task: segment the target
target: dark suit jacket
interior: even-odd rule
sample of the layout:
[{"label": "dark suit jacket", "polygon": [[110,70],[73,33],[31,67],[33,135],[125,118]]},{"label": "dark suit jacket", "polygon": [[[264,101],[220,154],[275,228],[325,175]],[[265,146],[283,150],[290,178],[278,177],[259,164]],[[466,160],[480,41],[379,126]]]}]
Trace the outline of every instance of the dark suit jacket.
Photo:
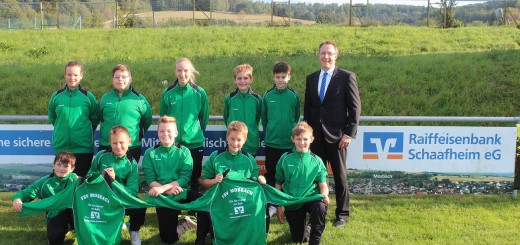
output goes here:
[{"label": "dark suit jacket", "polygon": [[355,74],[349,71],[342,69],[336,67],[334,71],[325,95],[323,103],[321,103],[318,93],[318,89],[320,70],[309,75],[306,79],[306,84],[304,108],[304,120],[308,122],[314,131],[314,135],[318,143],[322,136],[330,143],[337,142],[344,134],[352,138],[356,136],[361,110],[361,103]]}]

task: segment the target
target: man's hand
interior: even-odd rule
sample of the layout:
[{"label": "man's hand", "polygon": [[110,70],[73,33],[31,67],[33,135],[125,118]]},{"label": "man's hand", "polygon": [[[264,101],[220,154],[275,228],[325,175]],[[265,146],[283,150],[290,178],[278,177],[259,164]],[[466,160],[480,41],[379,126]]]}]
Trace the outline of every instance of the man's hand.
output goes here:
[{"label": "man's hand", "polygon": [[343,135],[339,143],[339,148],[340,150],[345,148],[349,146],[352,139],[348,136],[347,135]]}]

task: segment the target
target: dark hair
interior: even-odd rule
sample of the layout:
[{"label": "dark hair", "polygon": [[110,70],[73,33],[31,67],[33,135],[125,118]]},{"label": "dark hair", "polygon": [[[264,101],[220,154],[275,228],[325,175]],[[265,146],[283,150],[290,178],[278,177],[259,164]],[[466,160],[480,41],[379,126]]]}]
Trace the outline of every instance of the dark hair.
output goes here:
[{"label": "dark hair", "polygon": [[64,165],[68,165],[70,164],[73,169],[75,166],[75,164],[76,158],[74,154],[70,152],[59,152],[55,157],[53,165],[55,165],[58,163],[60,163]]},{"label": "dark hair", "polygon": [[291,73],[291,69],[290,65],[284,62],[280,61],[281,62],[277,62],[273,67],[273,74],[281,73],[285,73],[289,74]]}]

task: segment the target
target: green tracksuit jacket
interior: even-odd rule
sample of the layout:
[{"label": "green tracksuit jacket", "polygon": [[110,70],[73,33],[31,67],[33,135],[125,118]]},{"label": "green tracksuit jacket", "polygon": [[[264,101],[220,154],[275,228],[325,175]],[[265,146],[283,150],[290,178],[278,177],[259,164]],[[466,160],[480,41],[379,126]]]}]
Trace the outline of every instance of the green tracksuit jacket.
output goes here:
[{"label": "green tracksuit jacket", "polygon": [[213,152],[203,166],[203,172],[200,179],[214,179],[217,174],[222,174],[228,170],[232,170],[237,172],[241,174],[246,178],[251,178],[256,180],[258,178],[259,170],[257,163],[253,157],[248,153],[244,151],[241,151],[236,154],[233,154],[226,150],[228,148],[224,148]]},{"label": "green tracksuit jacket", "polygon": [[126,191],[133,196],[137,196],[138,192],[138,166],[135,160],[133,159],[130,161],[127,156],[119,157],[110,152],[102,150],[103,151],[98,152],[94,158],[91,167],[86,176],[89,178],[92,176],[96,176],[102,174],[103,170],[107,168],[114,168],[115,176],[115,181],[118,182],[124,186]]},{"label": "green tracksuit jacket", "polygon": [[257,182],[244,178],[243,174],[231,170],[225,177],[222,182],[212,187],[201,197],[191,203],[181,204],[161,195],[154,197],[147,196],[147,202],[159,206],[182,210],[210,211],[214,232],[214,238],[213,243],[226,245],[237,244],[266,244],[267,235],[265,231],[266,223],[265,224],[266,203],[271,203],[283,206],[290,205],[323,199],[323,196],[319,194],[303,197],[293,197],[283,193],[268,185],[262,185]]},{"label": "green tracksuit jacket", "polygon": [[53,145],[55,154],[64,151],[68,151],[74,153],[93,153],[94,149],[94,132],[99,122],[98,115],[98,108],[95,96],[90,92],[81,88],[81,86],[74,90],[70,90],[66,85],[64,88],[53,93],[48,105],[48,118],[50,123],[54,126],[53,137]]},{"label": "green tracksuit jacket", "polygon": [[292,149],[295,145],[291,140],[292,130],[295,125],[300,121],[300,98],[297,92],[287,87],[284,89],[277,89],[275,84],[272,89],[268,90],[263,96],[262,117],[261,119],[265,135],[264,141],[266,146],[279,149]]},{"label": "green tracksuit jacket", "polygon": [[[62,191],[68,187],[73,185],[77,182],[78,178],[75,173],[71,173],[62,178],[58,177],[53,173],[49,175],[42,177],[26,188],[16,193],[12,198],[12,200],[19,199],[25,204],[30,202],[36,198],[43,199],[51,197]],[[65,208],[54,211],[47,213],[46,221],[49,222],[53,218],[57,216]]]},{"label": "green tracksuit jacket", "polygon": [[259,127],[261,115],[262,100],[260,96],[254,92],[250,87],[248,93],[241,93],[237,88],[234,92],[230,93],[225,97],[223,115],[225,125],[228,126],[231,121],[239,121],[245,123],[248,129],[247,140],[244,145],[243,149],[255,157],[259,148]]},{"label": "green tracksuit jacket", "polygon": [[[276,184],[281,185],[283,192],[295,197],[302,197],[311,195],[316,193],[320,193],[319,187],[317,184],[326,182],[327,170],[320,157],[309,151],[304,153],[293,151],[285,153],[280,159],[276,167],[276,176],[275,174]],[[296,209],[302,206],[298,205],[286,207],[288,209]]]},{"label": "green tracksuit jacket", "polygon": [[79,245],[102,244],[120,244],[121,240],[121,229],[124,218],[124,208],[139,208],[152,207],[149,204],[137,198],[126,192],[124,186],[117,182],[113,182],[111,188],[109,187],[101,176],[93,176],[82,183],[78,181],[71,185],[61,192],[54,196],[40,201],[28,203],[23,205],[23,210],[19,216],[24,216],[36,214],[48,210],[53,211],[68,208],[74,209],[74,219],[77,241]]},{"label": "green tracksuit jacket", "polygon": [[175,117],[177,122],[178,135],[175,140],[190,149],[202,147],[205,140],[204,132],[208,123],[209,117],[209,106],[207,94],[203,88],[198,86],[190,81],[186,86],[180,86],[177,80],[173,85],[164,90],[161,97],[160,106],[160,115],[163,116],[165,115]]},{"label": "green tracksuit jacket", "polygon": [[149,148],[145,153],[142,163],[142,167],[146,181],[148,185],[155,181],[162,185],[177,181],[180,187],[184,189],[189,189],[189,185],[193,167],[193,160],[187,147],[175,143],[175,144],[170,147],[165,147],[160,144],[152,148]]},{"label": "green tracksuit jacket", "polygon": [[130,147],[138,147],[142,145],[141,140],[145,133],[146,133],[152,122],[152,112],[150,104],[145,97],[134,90],[133,86],[129,86],[131,87],[123,93],[121,97],[119,95],[116,89],[106,93],[102,97],[99,103],[99,117],[101,122],[100,133],[100,146],[110,147],[110,131],[112,127],[118,125],[126,127],[129,131],[132,142]]}]

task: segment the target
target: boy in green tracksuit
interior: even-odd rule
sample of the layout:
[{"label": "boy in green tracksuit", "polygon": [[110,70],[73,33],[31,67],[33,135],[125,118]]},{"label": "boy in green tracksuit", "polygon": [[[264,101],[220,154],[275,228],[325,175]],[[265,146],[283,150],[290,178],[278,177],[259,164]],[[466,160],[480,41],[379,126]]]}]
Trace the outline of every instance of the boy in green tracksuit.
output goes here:
[{"label": "boy in green tracksuit", "polygon": [[[75,165],[75,155],[69,152],[59,152],[54,159],[53,173],[51,175],[43,177],[32,184],[25,189],[18,192],[12,197],[12,206],[14,211],[19,213],[23,211],[23,203],[31,201],[36,198],[43,199],[51,197],[68,187],[75,184],[78,179],[76,174],[72,173]],[[47,238],[49,244],[58,244],[63,243],[69,226],[74,228],[74,224],[72,210],[70,209],[65,209],[47,212]]]},{"label": "boy in green tracksuit", "polygon": [[190,60],[186,58],[181,58],[176,62],[175,71],[177,79],[174,84],[163,91],[160,103],[160,116],[170,116],[176,118],[178,134],[174,141],[188,148],[193,161],[193,169],[191,175],[190,186],[192,191],[198,191],[199,187],[198,178],[200,177],[203,157],[203,144],[205,140],[204,132],[208,123],[209,117],[209,105],[207,95],[203,88],[195,84],[195,75],[199,73],[195,68]]},{"label": "boy in green tracksuit", "polygon": [[230,122],[235,121],[239,121],[245,123],[248,129],[247,140],[244,145],[244,150],[254,157],[256,157],[259,146],[259,127],[261,115],[262,98],[251,89],[250,85],[253,81],[253,68],[248,64],[243,64],[238,66],[234,70],[234,82],[237,87],[235,91],[226,95],[224,102],[224,107],[223,116],[225,125],[229,126]]},{"label": "boy in green tracksuit", "polygon": [[272,89],[268,90],[263,96],[262,115],[262,123],[265,135],[265,167],[266,171],[265,176],[268,184],[274,187],[275,183],[276,164],[283,154],[292,150],[294,145],[291,139],[292,128],[300,121],[300,97],[298,93],[287,86],[291,75],[291,67],[286,62],[277,62],[273,67],[273,78],[275,83]]},{"label": "boy in green tracksuit", "polygon": [[53,137],[53,145],[55,154],[65,151],[72,152],[76,158],[76,162],[74,172],[78,175],[84,177],[89,169],[92,161],[94,149],[94,132],[99,122],[97,111],[97,102],[95,96],[90,92],[82,88],[80,84],[83,74],[83,69],[81,64],[76,61],[71,61],[66,64],[65,69],[64,76],[66,83],[65,87],[53,93],[49,101],[48,108],[48,118],[50,123],[54,126]]},{"label": "boy in green tracksuit", "polygon": [[114,89],[104,94],[99,103],[99,117],[101,122],[100,133],[100,143],[99,150],[110,150],[110,132],[112,128],[117,125],[124,126],[128,131],[132,140],[128,150],[128,155],[139,162],[141,154],[141,139],[147,131],[152,122],[152,113],[150,104],[143,95],[135,91],[134,87],[131,85],[132,81],[130,70],[125,64],[119,64],[114,67],[112,72],[113,76],[113,83]]},{"label": "boy in green tracksuit", "polygon": [[[259,177],[259,168],[253,156],[242,149],[248,137],[248,129],[245,123],[237,121],[233,121],[228,124],[226,136],[227,147],[223,149],[215,151],[211,154],[208,160],[204,163],[203,172],[199,181],[206,188],[210,188],[223,180],[225,171],[232,170],[242,175],[246,178],[250,178],[261,183],[265,183],[265,178],[262,176]],[[198,224],[198,229],[200,228],[201,239],[204,239],[206,234],[211,230],[211,222],[206,222],[208,223],[205,228]],[[209,217],[209,213],[204,213],[205,217]]]},{"label": "boy in green tracksuit", "polygon": [[[276,167],[276,189],[295,197],[303,197],[318,193],[323,194],[324,200],[307,202],[302,205],[288,206],[285,207],[285,215],[290,227],[291,237],[293,242],[309,242],[309,244],[319,244],[325,227],[325,221],[326,213],[329,202],[328,196],[329,192],[328,186],[326,182],[327,170],[321,159],[316,155],[310,152],[310,145],[314,139],[312,128],[305,122],[300,122],[294,127],[291,139],[294,143],[295,147],[293,151],[284,154],[280,159]],[[306,213],[309,213],[310,227],[306,225]],[[284,213],[279,206],[278,212],[280,214]]]},{"label": "boy in green tracksuit", "polygon": [[[138,191],[138,171],[137,160],[127,157],[127,152],[132,141],[128,130],[122,126],[114,126],[110,131],[110,138],[111,150],[100,150],[94,158],[91,168],[87,174],[87,178],[99,175],[103,176],[109,184],[114,181],[124,185],[125,191],[129,194],[137,197]],[[130,234],[132,242],[132,245],[141,243],[139,233],[140,227],[144,224],[146,209],[144,208],[126,209],[124,212],[130,216]]]},{"label": "boy in green tracksuit", "polygon": [[[157,132],[160,144],[146,151],[143,160],[142,165],[146,181],[150,188],[148,195],[153,196],[163,195],[173,197],[186,192],[186,198],[182,198],[181,202],[190,202],[201,196],[200,193],[190,190],[190,178],[192,171],[193,160],[190,155],[190,151],[184,146],[178,144],[175,140],[178,134],[176,124],[176,119],[172,117],[162,116],[159,120]],[[177,231],[179,210],[157,207],[156,210],[159,226],[159,235],[162,242],[170,244],[178,241],[183,234],[184,228]],[[204,226],[204,219],[197,217],[198,225]]]},{"label": "boy in green tracksuit", "polygon": [[114,245],[121,244],[121,229],[125,212],[125,208],[140,207],[151,207],[151,205],[127,193],[123,185],[117,182],[113,182],[109,185],[103,177],[99,175],[93,175],[83,181],[76,181],[51,197],[37,201],[23,204],[23,209],[18,216],[25,216],[37,214],[46,211],[53,212],[72,207],[74,214],[74,227],[76,231],[76,240],[78,245],[89,245],[93,244]]},{"label": "boy in green tracksuit", "polygon": [[265,227],[265,212],[266,202],[274,203],[278,205],[294,205],[315,200],[320,200],[324,197],[319,194],[302,197],[293,197],[279,191],[268,185],[262,184],[261,177],[259,177],[259,182],[246,179],[243,174],[232,170],[224,172],[224,178],[220,182],[210,189],[200,198],[192,202],[186,204],[182,204],[164,196],[152,197],[147,198],[148,203],[163,207],[178,209],[190,209],[210,212],[212,221],[214,224],[214,235],[213,244],[232,245],[265,245],[267,238],[266,233],[259,230],[259,227]]}]

